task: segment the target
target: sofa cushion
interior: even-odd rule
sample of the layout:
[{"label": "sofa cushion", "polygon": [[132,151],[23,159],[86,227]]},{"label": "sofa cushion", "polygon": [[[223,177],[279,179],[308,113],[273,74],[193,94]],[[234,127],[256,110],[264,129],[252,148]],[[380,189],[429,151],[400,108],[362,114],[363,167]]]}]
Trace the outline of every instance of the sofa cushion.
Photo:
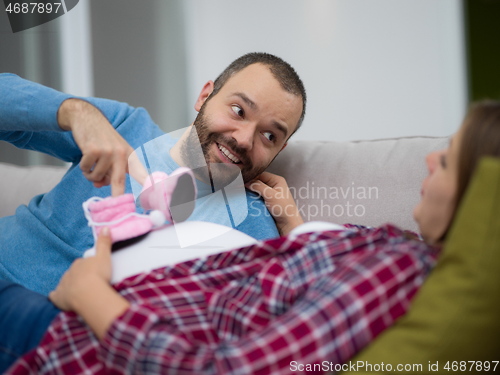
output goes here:
[{"label": "sofa cushion", "polygon": [[27,204],[33,196],[47,192],[58,183],[68,168],[66,167],[35,166],[31,167],[21,167],[5,163],[0,163],[0,190],[1,194],[0,217],[6,216],[14,214],[17,207],[22,204]]},{"label": "sofa cushion", "polygon": [[309,141],[290,142],[283,152],[275,159],[269,170],[285,177],[295,197],[303,217],[307,221],[321,220],[339,224],[352,223],[373,226],[378,226],[389,221],[403,228],[416,231],[417,227],[412,217],[413,208],[420,199],[421,183],[427,174],[425,163],[425,155],[430,152],[447,147],[448,137],[404,137],[400,138],[353,142]]},{"label": "sofa cushion", "polygon": [[[482,373],[488,365],[491,373],[497,360],[495,373],[500,371],[500,298],[500,205],[500,159],[485,158],[482,162],[458,212],[446,245],[436,267],[415,298],[408,313],[392,327],[383,333],[351,362],[378,364],[392,365],[393,370],[385,373],[395,373],[399,364],[422,365],[421,369],[399,371],[404,374],[417,373],[421,374]],[[358,374],[374,373],[366,371],[353,371],[346,374]],[[482,361],[475,364],[466,361]]]}]

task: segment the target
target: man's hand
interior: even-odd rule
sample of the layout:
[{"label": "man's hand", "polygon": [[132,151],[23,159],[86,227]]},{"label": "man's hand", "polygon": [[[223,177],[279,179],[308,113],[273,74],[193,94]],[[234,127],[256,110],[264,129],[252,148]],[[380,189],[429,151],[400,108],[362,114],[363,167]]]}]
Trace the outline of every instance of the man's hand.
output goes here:
[{"label": "man's hand", "polygon": [[246,184],[247,188],[259,194],[264,200],[267,207],[274,219],[281,235],[287,235],[293,229],[304,222],[286,182],[286,180],[282,177],[268,172],[264,172],[252,181]]},{"label": "man's hand", "polygon": [[100,187],[111,184],[113,197],[124,193],[125,185],[125,176],[128,171],[127,157],[134,151],[130,145],[123,139],[99,110],[88,102],[78,99],[67,99],[61,105],[58,112],[58,122],[61,129],[72,131],[73,136],[82,153],[80,167],[85,177],[94,183],[95,187]]},{"label": "man's hand", "polygon": [[96,255],[92,257],[77,259],[63,276],[55,290],[49,294],[50,300],[60,309],[68,311],[74,311],[80,315],[92,329],[98,338],[102,339],[112,322],[129,307],[129,303],[114,290],[109,284],[112,270],[111,261],[111,240],[108,228],[103,228],[96,242]]}]

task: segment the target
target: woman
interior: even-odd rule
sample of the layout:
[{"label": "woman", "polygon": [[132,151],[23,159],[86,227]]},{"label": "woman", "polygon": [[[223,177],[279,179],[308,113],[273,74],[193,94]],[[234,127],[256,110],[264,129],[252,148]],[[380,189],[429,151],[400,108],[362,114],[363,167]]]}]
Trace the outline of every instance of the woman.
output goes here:
[{"label": "woman", "polygon": [[[250,247],[212,256],[200,261],[190,261],[131,278],[111,287],[110,238],[106,232],[98,238],[96,257],[75,261],[49,298],[61,309],[78,313],[61,313],[48,302],[40,300],[38,307],[26,308],[21,305],[12,311],[0,311],[0,319],[5,315],[25,314],[35,318],[31,320],[39,333],[21,335],[0,322],[0,350],[11,355],[11,361],[39,344],[37,350],[28,352],[7,373],[108,373],[274,373],[288,373],[306,363],[343,363],[372,340],[406,311],[410,301],[433,266],[452,220],[480,157],[484,155],[500,156],[500,102],[484,102],[473,107],[447,150],[430,154],[427,158],[429,174],[422,186],[422,198],[413,213],[425,242],[412,239],[399,229],[389,225],[378,228],[351,228],[297,235],[302,220],[294,203],[288,196],[285,180],[267,173],[250,187],[262,193],[272,212],[289,213],[275,217],[282,234],[287,236]],[[0,310],[4,305],[2,295],[6,290],[18,295],[17,301],[31,301],[39,297],[19,287],[0,284]],[[16,346],[5,346],[16,340]]]}]

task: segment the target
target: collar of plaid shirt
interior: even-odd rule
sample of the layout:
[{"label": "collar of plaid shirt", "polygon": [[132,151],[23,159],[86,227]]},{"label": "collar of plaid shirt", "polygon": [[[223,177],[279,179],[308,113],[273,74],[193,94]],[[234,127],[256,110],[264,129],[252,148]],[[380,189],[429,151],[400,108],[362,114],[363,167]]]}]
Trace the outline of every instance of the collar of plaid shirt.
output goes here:
[{"label": "collar of plaid shirt", "polygon": [[131,303],[131,307],[113,323],[104,339],[100,343],[81,319],[73,313],[61,313],[53,322],[38,348],[27,354],[13,365],[8,373],[57,374],[124,374],[139,373],[172,374],[290,374],[292,360],[300,364],[343,363],[364,347],[408,309],[410,301],[435,263],[439,250],[419,241],[408,239],[404,232],[390,225],[377,228],[350,228],[344,231],[321,232],[271,240],[261,244],[182,263],[129,278],[114,286]]}]

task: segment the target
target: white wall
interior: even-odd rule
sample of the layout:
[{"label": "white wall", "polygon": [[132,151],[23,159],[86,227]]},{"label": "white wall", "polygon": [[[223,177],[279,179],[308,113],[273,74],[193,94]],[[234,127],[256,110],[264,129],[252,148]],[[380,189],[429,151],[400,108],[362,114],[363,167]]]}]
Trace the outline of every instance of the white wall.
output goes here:
[{"label": "white wall", "polygon": [[460,0],[247,0],[184,0],[186,29],[190,106],[194,102],[203,84],[209,79],[214,79],[230,61],[247,52],[264,51],[278,55],[292,64],[302,77],[308,92],[308,106],[303,128],[294,136],[296,140],[348,140],[380,138],[411,135],[448,135],[456,130],[465,112],[467,92],[462,11]]},{"label": "white wall", "polygon": [[[94,92],[93,77],[92,52],[91,38],[90,5],[88,1],[81,1],[79,4],[68,12],[58,20],[60,29],[59,33],[61,53],[61,71],[62,91],[73,95],[84,96],[93,96]],[[66,6],[64,5],[66,11]]]}]

